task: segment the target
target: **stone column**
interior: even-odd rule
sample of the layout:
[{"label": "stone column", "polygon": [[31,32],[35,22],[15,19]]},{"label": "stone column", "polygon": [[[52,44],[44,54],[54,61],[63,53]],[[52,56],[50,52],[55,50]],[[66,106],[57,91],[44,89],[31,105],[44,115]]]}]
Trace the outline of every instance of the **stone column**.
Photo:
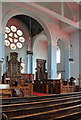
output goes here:
[{"label": "stone column", "polygon": [[32,59],[32,64],[33,62],[32,69],[32,74],[34,74],[34,81],[36,77],[35,74],[36,70],[35,72],[36,64],[36,56],[37,55],[33,54]]},{"label": "stone column", "polygon": [[65,51],[65,80],[69,79],[70,77],[70,66],[69,59],[70,51],[71,50],[67,49]]},{"label": "stone column", "polygon": [[29,51],[27,53],[27,72],[28,74],[32,74],[32,68],[33,64],[32,59],[33,53]]},{"label": "stone column", "polygon": [[48,45],[48,79],[56,79],[57,73],[57,67],[56,58],[56,54],[57,46],[53,45]]},{"label": "stone column", "polygon": [[3,62],[4,61],[0,60],[0,85],[2,82],[2,64]]}]

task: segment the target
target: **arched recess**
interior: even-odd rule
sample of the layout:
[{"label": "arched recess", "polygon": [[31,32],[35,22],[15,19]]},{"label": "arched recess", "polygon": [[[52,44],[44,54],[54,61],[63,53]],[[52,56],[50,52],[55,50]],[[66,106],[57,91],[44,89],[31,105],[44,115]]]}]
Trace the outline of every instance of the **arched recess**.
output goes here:
[{"label": "arched recess", "polygon": [[[46,21],[46,19],[44,16],[43,19],[40,15],[33,12],[32,12],[30,8],[28,10],[28,7],[21,9],[23,8],[17,8],[19,7],[16,8],[12,10],[6,14],[3,20],[3,31],[2,29],[4,35],[5,33],[5,28],[8,21],[8,20],[14,16],[19,15],[26,15],[31,17],[36,20],[41,24],[44,29],[44,31],[47,37],[48,43],[49,44],[51,44],[51,35],[48,25]],[[3,39],[4,42],[3,43],[5,42],[5,35]],[[5,51],[5,48],[2,50]],[[35,11],[36,11],[36,10],[35,9]],[[4,44],[3,45],[4,47]],[[5,55],[4,54],[4,56],[5,56]],[[33,73],[34,73],[34,72],[33,71]]]},{"label": "arched recess", "polygon": [[57,44],[57,74],[59,79],[61,75],[62,80],[63,79],[65,79],[65,46],[64,42],[60,39],[58,39]]},{"label": "arched recess", "polygon": [[[14,16],[19,15],[26,15],[31,17],[39,22],[42,26],[43,27],[46,34],[47,38],[49,42],[49,45],[51,43],[50,39],[51,41],[51,35],[48,25],[47,26],[46,21],[44,18],[43,20],[41,16],[38,15],[40,14],[36,14],[29,10],[29,9],[25,9],[17,8],[13,10],[8,13],[3,20],[3,30],[2,30],[4,35],[5,31],[5,28],[8,21],[8,20]],[[27,12],[25,11],[27,10]]]},{"label": "arched recess", "polygon": [[45,40],[49,43],[45,34],[43,33],[41,33],[34,38],[33,49],[34,54],[36,51],[37,44],[39,40]]},{"label": "arched recess", "polygon": [[[44,32],[43,32],[38,35],[34,37],[33,50],[33,61],[34,59],[33,64],[33,73],[35,74],[36,71],[35,70],[36,66],[37,68],[36,63],[36,59],[41,59],[46,60],[46,67],[45,65],[46,68],[44,69],[47,69],[48,57],[48,45],[49,41],[48,41],[46,36]],[[40,53],[40,58],[39,56]],[[39,53],[39,54],[38,55],[38,53]]]},{"label": "arched recess", "polygon": [[[10,60],[10,53],[13,52],[17,52],[18,54],[18,61],[19,61],[21,57],[23,59],[20,61],[24,63],[24,73],[28,72],[27,71],[27,53],[28,45],[29,41],[28,43],[30,37],[29,34],[28,28],[25,26],[23,22],[17,19],[12,18],[10,19],[9,19],[7,24],[6,27],[9,28],[10,32],[8,33],[9,32],[5,32],[5,35],[8,37],[5,37],[5,41],[9,42],[9,45],[5,45],[5,58],[4,63],[5,61],[4,66],[4,74],[6,71],[6,61],[7,55]],[[19,33],[20,30],[21,35],[17,34]],[[14,30],[13,27],[15,28],[15,31],[12,30]],[[23,41],[21,40],[23,37]],[[15,45],[15,50],[14,48]],[[22,70],[21,71],[22,73]]]},{"label": "arched recess", "polygon": [[[61,36],[59,36],[56,41],[57,41],[57,43],[58,43],[58,40],[60,40],[61,42],[59,43],[59,47],[61,51],[61,56],[60,57],[61,57],[61,60],[60,63],[57,65],[57,73],[61,73],[61,78],[62,78],[66,80],[69,79],[70,75],[69,53],[70,51],[69,51],[69,40],[66,40],[65,38],[62,38]],[[62,44],[61,46],[60,44]],[[57,44],[58,45],[58,44]],[[62,49],[62,50],[61,49]]]}]

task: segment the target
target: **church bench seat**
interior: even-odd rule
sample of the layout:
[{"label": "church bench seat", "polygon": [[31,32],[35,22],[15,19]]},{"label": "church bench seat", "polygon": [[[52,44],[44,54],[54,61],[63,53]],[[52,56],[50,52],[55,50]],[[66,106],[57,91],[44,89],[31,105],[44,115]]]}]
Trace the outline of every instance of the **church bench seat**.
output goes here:
[{"label": "church bench seat", "polygon": [[64,115],[59,117],[48,119],[51,120],[80,120],[81,116],[81,111],[73,113],[71,113],[67,115]]},{"label": "church bench seat", "polygon": [[47,104],[45,107],[45,105],[39,106],[30,107],[22,108],[19,107],[19,109],[13,110],[8,110],[2,112],[5,113],[8,117],[12,117],[16,115],[17,116],[25,114],[23,115],[25,115],[33,113],[44,112],[45,111],[54,110],[58,109],[72,106],[76,105],[81,104],[81,100],[76,100],[72,101],[68,102],[70,101],[66,102],[64,102],[50,105]]},{"label": "church bench seat", "polygon": [[22,115],[13,117],[10,117],[9,120],[20,120],[24,119],[35,120],[33,119],[38,120],[36,119],[43,120],[47,119],[45,120],[58,117],[65,115],[67,115],[71,113],[80,112],[81,110],[81,105],[77,106],[76,104],[76,106],[68,107],[55,110],[51,110],[42,112],[34,113],[26,115]]},{"label": "church bench seat", "polygon": [[2,92],[2,97],[11,97],[12,96],[11,91],[10,89],[0,89],[1,94]]},{"label": "church bench seat", "polygon": [[[6,110],[6,106],[8,111],[10,109],[19,109],[20,108],[21,109],[29,107],[32,107],[39,106],[39,107],[44,105],[45,106],[49,104],[50,105],[60,103],[58,102],[63,103],[69,101],[69,102],[72,101],[81,99],[81,96],[75,96],[71,97],[71,95],[69,99],[69,97],[63,98],[58,98],[53,100],[53,99],[48,100],[38,101],[39,102],[35,101],[30,103],[31,102],[27,103],[28,102],[24,103],[20,102],[22,103],[16,103],[7,105],[3,105],[3,110]],[[1,105],[0,107],[2,107]]]},{"label": "church bench seat", "polygon": [[[47,96],[48,97],[45,101],[45,98],[41,99],[41,102],[39,98],[39,101],[34,101],[36,100],[29,102],[25,101],[25,103],[21,101],[21,103],[19,100],[19,103],[8,104],[4,105],[0,105],[1,108],[2,106],[2,112],[8,116],[9,120],[25,120],[29,119],[30,120],[35,120],[33,119],[38,120],[38,119],[41,120],[50,120],[55,118],[55,119],[60,117],[61,120],[61,117],[66,116],[65,118],[67,118],[67,116],[71,114],[75,114],[76,112],[80,112],[81,110],[81,93],[69,93],[71,94],[67,93],[69,94],[65,94],[58,96],[60,95],[55,95],[52,97],[51,98]],[[11,99],[9,98],[5,99],[7,100]],[[17,98],[13,98],[14,100]],[[32,96],[31,100],[33,98]],[[24,97],[23,100],[24,102]],[[5,100],[4,98],[3,100]],[[54,97],[55,96],[57,97]]]},{"label": "church bench seat", "polygon": [[[60,94],[55,95],[41,96],[37,96],[39,97],[35,96],[34,96],[32,100],[32,97],[15,97],[3,98],[2,103],[4,105],[12,104],[23,103],[35,102],[40,101],[52,100],[53,99],[54,100],[64,98],[73,97],[71,96],[76,97],[77,97],[81,95],[81,93],[80,92],[76,92],[74,93]],[[1,99],[2,99],[2,98],[1,97]]]}]

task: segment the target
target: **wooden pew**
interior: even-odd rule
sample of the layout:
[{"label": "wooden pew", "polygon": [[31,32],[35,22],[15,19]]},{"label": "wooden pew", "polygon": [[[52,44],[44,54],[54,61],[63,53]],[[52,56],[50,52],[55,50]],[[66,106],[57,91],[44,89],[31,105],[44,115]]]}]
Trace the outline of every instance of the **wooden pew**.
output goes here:
[{"label": "wooden pew", "polygon": [[40,96],[26,97],[17,97],[5,98],[2,100],[2,104],[5,105],[11,104],[24,103],[35,102],[40,101],[44,101],[48,100],[46,101],[50,100],[54,100],[64,98],[73,97],[71,96],[75,97],[74,96],[76,97],[81,95],[81,93],[80,92],[76,92],[74,93],[60,94],[52,95],[44,96]]},{"label": "wooden pew", "polygon": [[18,116],[21,115],[25,114],[23,115],[27,114],[26,115],[33,113],[34,115],[35,113],[47,111],[52,110],[58,109],[62,108],[69,107],[76,105],[81,104],[81,100],[77,100],[75,101],[65,102],[53,104],[52,105],[48,104],[50,105],[46,104],[48,105],[44,106],[45,105],[32,107],[21,108],[14,110],[9,110],[3,111],[8,117],[12,117],[16,115]]},{"label": "wooden pew", "polygon": [[[74,120],[73,118],[79,114],[80,116],[81,106],[81,93],[73,93],[75,94],[71,93],[72,94],[67,93],[69,94],[55,95],[52,97],[51,98],[47,96],[49,98],[44,98],[40,100],[41,96],[38,101],[36,98],[36,102],[34,98],[34,100],[32,100],[33,98],[32,96],[31,100],[33,101],[29,102],[31,101],[24,101],[24,97],[23,100],[20,102],[18,99],[19,103],[15,103],[15,101],[13,104],[0,105],[1,108],[2,106],[2,110],[4,114],[5,113],[9,119],[10,120],[24,120],[22,119],[26,120],[27,119],[32,120],[36,119],[35,120],[39,119],[40,120],[47,120],[60,119],[58,118],[63,119],[61,118],[67,119],[71,116],[72,119]],[[9,98],[5,99],[7,100],[11,99]],[[14,100],[14,102],[16,98],[13,98]]]},{"label": "wooden pew", "polygon": [[11,97],[12,96],[10,88],[11,87],[7,84],[0,84],[0,93],[2,93],[2,97]]},{"label": "wooden pew", "polygon": [[70,93],[75,91],[75,85],[72,81],[71,79],[69,83],[68,79],[67,81],[61,80],[63,79],[60,80],[56,79],[58,80],[46,79],[42,81],[35,81],[33,85],[34,87],[34,91],[41,92],[49,94],[53,94],[66,93]]},{"label": "wooden pew", "polygon": [[[56,111],[58,109],[57,113],[58,111],[58,115],[60,110],[60,113],[62,109],[62,112],[64,108],[66,111],[65,107],[67,107],[67,112],[68,111],[72,111],[72,107],[76,106],[75,107],[75,109],[79,109],[77,107],[77,105],[81,104],[81,96],[72,96],[68,97],[68,94],[66,98],[58,98],[54,100],[53,99],[51,100],[41,101],[29,103],[24,103],[16,104],[6,105],[7,109],[5,109],[5,112],[3,107],[3,113],[5,113],[9,118],[10,119],[20,119],[21,116],[22,120],[23,118],[24,120],[23,115],[27,118],[25,119],[31,119],[31,114],[35,119],[39,119],[38,118],[38,113],[40,117],[39,118],[40,119],[46,119],[45,117],[43,118],[40,116],[46,115],[44,116],[48,116],[48,113],[53,114],[57,115],[56,114],[55,112],[53,113],[51,113],[55,110]],[[50,116],[50,118],[52,117],[54,116]],[[71,110],[68,110],[69,109],[71,108]],[[11,108],[14,107],[14,109]],[[29,115],[30,117],[28,117]],[[21,107],[22,106],[24,107]]]},{"label": "wooden pew", "polygon": [[60,82],[60,93],[70,93],[75,91],[75,84],[72,83],[71,85],[70,83],[67,79],[67,81],[65,81],[61,79]]},{"label": "wooden pew", "polygon": [[[27,102],[23,103],[25,102],[16,103],[7,105],[3,105],[3,108],[5,111],[6,107],[9,109],[13,107],[14,110],[16,106],[16,108],[20,107],[22,108],[23,107],[33,106],[37,105],[40,106],[44,104],[44,105],[51,104],[56,104],[58,102],[65,102],[69,100],[69,101],[73,100],[77,100],[81,99],[81,96],[77,96],[73,97],[70,96],[70,98],[68,97],[55,99],[44,100],[42,101],[41,99],[41,101]],[[0,107],[2,107],[1,105]]]},{"label": "wooden pew", "polygon": [[4,89],[0,90],[1,94],[2,92],[2,97],[11,97],[12,95],[10,89]]},{"label": "wooden pew", "polygon": [[29,86],[21,86],[23,87],[19,86],[11,86],[10,88],[12,92],[13,90],[17,92],[16,93],[15,97],[20,96],[28,96],[29,94]]},{"label": "wooden pew", "polygon": [[[51,110],[47,110],[46,112],[46,110],[41,112],[33,113],[31,115],[31,113],[27,115],[28,112],[26,110],[26,114],[24,110],[24,112],[20,112],[23,114],[18,116],[17,114],[17,110],[16,113],[17,116],[11,117],[10,116],[9,120],[20,120],[24,119],[35,120],[39,120],[37,119],[42,120],[47,120],[53,118],[51,119],[55,119],[59,117],[63,117],[64,115],[68,115],[72,113],[73,113],[73,114],[77,112],[81,112],[81,105],[77,106],[79,105],[76,105],[68,107],[64,108],[62,108]],[[79,118],[81,117],[80,115]]]},{"label": "wooden pew", "polygon": [[60,91],[60,81],[58,80],[45,79],[44,81],[35,81],[33,85],[34,89],[34,91],[45,93],[49,94],[49,93],[53,94],[56,93],[54,94],[58,93],[59,95]]}]

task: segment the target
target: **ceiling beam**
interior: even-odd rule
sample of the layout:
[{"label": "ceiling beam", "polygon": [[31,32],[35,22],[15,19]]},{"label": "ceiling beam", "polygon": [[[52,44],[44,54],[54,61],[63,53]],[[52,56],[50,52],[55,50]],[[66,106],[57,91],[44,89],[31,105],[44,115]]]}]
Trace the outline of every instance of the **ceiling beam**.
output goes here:
[{"label": "ceiling beam", "polygon": [[31,3],[31,7],[35,8],[35,10],[36,8],[38,12],[38,10],[41,11],[43,13],[48,14],[48,15],[53,17],[63,22],[68,24],[69,25],[73,26],[74,28],[81,29],[79,25],[79,23],[77,23],[59,14],[44,7],[43,7],[36,3],[32,3],[34,2],[30,3],[28,1],[27,5],[28,3],[29,7]]}]

